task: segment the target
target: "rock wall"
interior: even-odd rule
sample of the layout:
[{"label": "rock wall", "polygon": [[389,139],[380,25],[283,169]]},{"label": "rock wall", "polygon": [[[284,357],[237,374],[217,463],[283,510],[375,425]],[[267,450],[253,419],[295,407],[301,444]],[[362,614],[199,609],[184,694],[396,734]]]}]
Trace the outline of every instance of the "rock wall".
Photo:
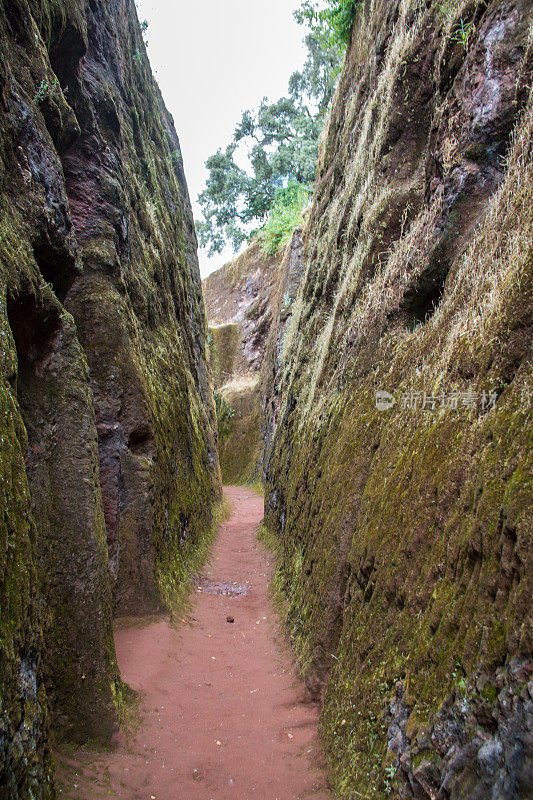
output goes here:
[{"label": "rock wall", "polygon": [[14,0],[0,4],[0,219],[1,460],[0,567],[0,796],[12,799],[52,797],[49,726],[60,739],[108,741],[117,724],[122,689],[112,640],[112,613],[146,613],[171,604],[209,528],[220,485],[216,445],[216,421],[205,356],[206,329],[193,223],[177,135],[151,74],[133,0]]},{"label": "rock wall", "polygon": [[278,424],[282,398],[282,379],[287,345],[292,337],[291,321],[296,321],[297,317],[294,313],[297,309],[296,302],[305,264],[303,246],[302,231],[297,228],[285,250],[278,274],[276,285],[271,292],[272,320],[265,348],[265,354],[261,371],[261,382],[262,418],[261,424],[263,447],[261,461],[263,468],[263,477],[266,477],[266,466],[270,460],[273,442]]},{"label": "rock wall", "polygon": [[209,361],[214,381],[217,407],[220,462],[223,480],[228,484],[249,483],[259,478],[263,446],[262,432],[262,370],[265,358],[265,350],[272,324],[273,302],[279,285],[280,257],[265,255],[257,239],[236,259],[210,275],[203,282],[206,311],[209,322]]},{"label": "rock wall", "polygon": [[358,5],[354,32],[323,140],[314,200],[304,237],[303,276],[282,337],[274,325],[268,351],[266,394],[266,519],[280,558],[275,584],[285,600],[288,629],[309,688],[324,701],[321,726],[333,784],[340,798],[525,798],[531,793],[532,657],[532,377],[531,373],[533,233],[532,7],[527,0],[461,1],[375,0]]}]

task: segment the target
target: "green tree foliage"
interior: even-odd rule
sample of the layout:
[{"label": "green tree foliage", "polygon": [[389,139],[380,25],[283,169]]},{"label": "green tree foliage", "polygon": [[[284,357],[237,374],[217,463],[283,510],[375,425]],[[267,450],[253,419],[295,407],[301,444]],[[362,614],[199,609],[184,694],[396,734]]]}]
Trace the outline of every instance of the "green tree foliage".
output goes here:
[{"label": "green tree foliage", "polygon": [[287,187],[278,190],[266,222],[259,234],[263,251],[272,256],[287,244],[296,228],[302,224],[302,213],[309,201],[311,193],[311,189],[297,183],[291,183]]},{"label": "green tree foliage", "polygon": [[319,8],[319,3],[312,0],[305,0],[299,10],[295,12],[296,19],[302,24],[306,24],[310,27],[321,46],[326,48],[337,47],[345,47],[350,44],[357,6],[361,0],[325,0],[326,7]]},{"label": "green tree foliage", "polygon": [[293,74],[289,80],[288,95],[270,104],[265,97],[256,111],[245,111],[235,130],[233,141],[224,149],[220,149],[205,162],[209,172],[205,190],[198,196],[205,220],[197,223],[198,236],[201,244],[209,247],[210,254],[221,252],[227,242],[231,242],[236,250],[255,233],[275,202],[278,192],[290,185],[313,183],[318,153],[318,140],[335,86],[341,55],[338,46],[325,46],[312,31],[306,38],[308,55],[302,70]]}]

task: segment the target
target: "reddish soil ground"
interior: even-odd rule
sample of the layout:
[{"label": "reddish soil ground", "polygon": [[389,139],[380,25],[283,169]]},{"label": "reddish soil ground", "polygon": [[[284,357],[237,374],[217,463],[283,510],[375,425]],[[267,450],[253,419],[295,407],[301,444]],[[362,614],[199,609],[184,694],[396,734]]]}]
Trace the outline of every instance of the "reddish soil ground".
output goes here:
[{"label": "reddish soil ground", "polygon": [[127,627],[118,627],[115,635],[118,660],[123,678],[141,697],[141,719],[135,733],[120,734],[116,749],[109,754],[79,753],[63,760],[60,798],[112,797],[127,800],[324,800],[328,797],[316,735],[318,713],[295,674],[290,653],[280,634],[267,587],[272,567],[270,558],[255,536],[263,512],[263,499],[245,487],[228,487],[224,490],[233,507],[231,518],[221,526],[209,565],[197,584],[190,612],[174,628],[164,617]]}]

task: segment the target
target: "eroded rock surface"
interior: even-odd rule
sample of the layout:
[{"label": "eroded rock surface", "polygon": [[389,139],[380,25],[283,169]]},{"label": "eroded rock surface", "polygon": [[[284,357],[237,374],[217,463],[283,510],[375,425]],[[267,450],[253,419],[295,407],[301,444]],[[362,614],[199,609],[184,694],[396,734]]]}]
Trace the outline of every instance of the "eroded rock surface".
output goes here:
[{"label": "eroded rock surface", "polygon": [[[215,329],[230,324],[235,325],[239,334],[239,341],[231,353],[217,355],[216,351],[212,351],[210,360],[216,382],[220,386],[234,374],[245,374],[259,371],[263,362],[265,347],[272,320],[272,300],[278,284],[279,256],[268,256],[262,251],[261,244],[257,239],[241,255],[204,279],[203,284],[206,312],[210,326]],[[235,359],[226,364],[223,359]]]},{"label": "eroded rock surface", "polygon": [[259,241],[255,241],[237,258],[203,280],[206,311],[209,323],[209,358],[216,394],[219,435],[219,450],[222,475],[225,483],[245,483],[259,478],[262,452],[262,396],[261,373],[265,358],[265,351],[272,323],[279,280],[281,256],[266,256]]},{"label": "eroded rock surface", "polygon": [[1,485],[0,550],[0,794],[13,800],[53,796],[48,728],[73,741],[108,740],[117,726],[117,708],[122,690],[112,639],[112,613],[144,613],[171,603],[198,544],[210,525],[212,501],[220,495],[215,416],[205,357],[206,329],[193,223],[176,132],[152,77],[132,0],[78,2],[13,0],[0,8],[0,156],[2,168],[0,207]]},{"label": "eroded rock surface", "polygon": [[303,275],[282,340],[274,324],[267,352],[265,395],[267,442],[265,465],[267,522],[280,544],[279,585],[286,597],[288,628],[309,687],[323,700],[322,727],[334,787],[340,798],[523,798],[531,791],[531,701],[526,681],[533,649],[531,599],[532,381],[531,377],[533,220],[531,3],[521,0],[498,2],[383,1],[359,5],[353,35],[323,140],[314,200],[304,238]]}]

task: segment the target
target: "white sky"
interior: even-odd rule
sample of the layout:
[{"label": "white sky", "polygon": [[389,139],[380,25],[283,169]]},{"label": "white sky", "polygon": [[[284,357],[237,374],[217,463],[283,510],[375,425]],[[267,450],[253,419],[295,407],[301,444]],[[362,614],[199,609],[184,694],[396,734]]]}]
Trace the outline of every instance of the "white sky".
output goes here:
[{"label": "white sky", "polygon": [[[135,0],[140,20],[146,19],[150,24],[146,35],[151,65],[167,106],[173,115],[182,150],[185,170],[195,218],[202,218],[196,199],[204,187],[207,174],[204,161],[220,147],[225,147],[232,138],[234,129],[245,109],[256,107],[264,95],[274,100],[285,94],[291,73],[302,66],[305,59],[304,29],[293,20],[293,10],[301,5],[299,0],[204,0]],[[209,259],[205,251],[199,251],[202,278],[233,257],[231,248],[223,254]]]}]

